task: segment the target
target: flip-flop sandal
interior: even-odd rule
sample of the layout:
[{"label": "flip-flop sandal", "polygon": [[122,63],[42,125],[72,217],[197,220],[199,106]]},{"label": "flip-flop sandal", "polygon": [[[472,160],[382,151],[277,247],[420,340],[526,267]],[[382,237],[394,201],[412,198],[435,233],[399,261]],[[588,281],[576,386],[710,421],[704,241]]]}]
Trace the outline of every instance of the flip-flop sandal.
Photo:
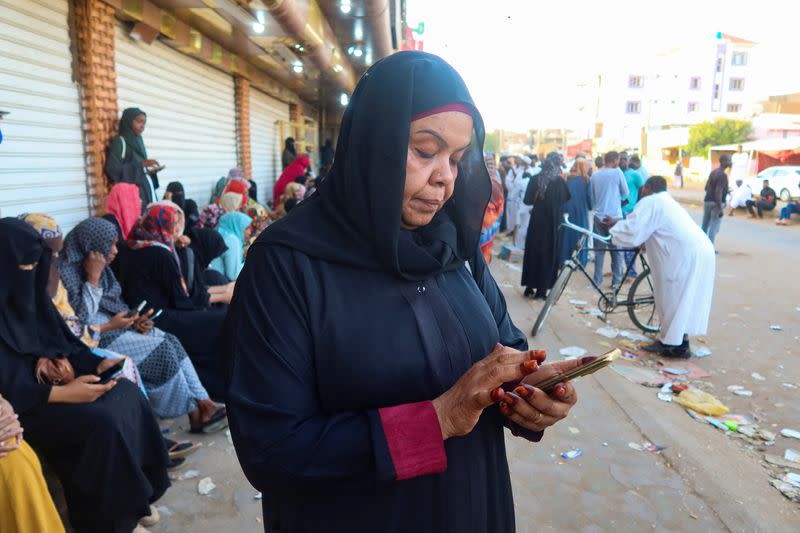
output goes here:
[{"label": "flip-flop sandal", "polygon": [[167,468],[168,471],[173,472],[180,470],[186,466],[186,458],[170,458]]},{"label": "flip-flop sandal", "polygon": [[189,441],[177,442],[165,439],[165,442],[170,459],[184,458],[190,455],[199,449],[200,445]]},{"label": "flip-flop sandal", "polygon": [[222,407],[215,412],[210,419],[197,428],[190,429],[190,433],[197,434],[209,434],[217,432],[227,427],[228,425],[226,408]]}]

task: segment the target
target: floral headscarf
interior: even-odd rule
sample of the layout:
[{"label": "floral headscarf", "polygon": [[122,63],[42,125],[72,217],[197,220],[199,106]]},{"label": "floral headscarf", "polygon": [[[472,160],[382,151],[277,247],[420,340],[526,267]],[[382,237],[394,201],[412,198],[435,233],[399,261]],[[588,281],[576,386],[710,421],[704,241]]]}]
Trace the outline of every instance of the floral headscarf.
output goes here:
[{"label": "floral headscarf", "polygon": [[[180,260],[175,247],[174,236],[183,233],[184,217],[183,211],[174,202],[163,200],[148,205],[143,216],[133,228],[127,242],[128,246],[135,250],[151,247],[159,247],[167,250],[171,253],[180,268]],[[187,286],[182,275],[181,280],[184,291],[188,294]]]},{"label": "floral headscarf", "polygon": [[229,181],[226,185],[221,198],[224,198],[227,193],[236,193],[242,196],[239,207],[241,208],[246,206],[249,198],[248,192],[250,188],[250,183],[245,179],[238,178]]},{"label": "floral headscarf", "polygon": [[200,215],[196,226],[200,228],[215,229],[218,225],[220,217],[225,214],[225,210],[214,202],[204,207]]}]

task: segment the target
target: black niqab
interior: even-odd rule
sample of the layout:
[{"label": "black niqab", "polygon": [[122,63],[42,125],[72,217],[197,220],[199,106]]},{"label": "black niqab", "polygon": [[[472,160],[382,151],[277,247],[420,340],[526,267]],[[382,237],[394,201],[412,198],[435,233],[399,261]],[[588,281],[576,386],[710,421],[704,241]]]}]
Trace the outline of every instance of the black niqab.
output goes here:
[{"label": "black niqab", "polygon": [[[2,218],[0,222],[0,304],[3,310],[0,314],[0,341],[12,351],[22,355],[51,358],[68,357],[84,349],[69,330],[55,308],[47,292],[47,285],[52,257],[52,252],[38,233],[24,221],[13,218]],[[37,264],[32,270],[21,269],[20,265]]]},{"label": "black niqab", "polygon": [[[482,120],[463,81],[457,72],[441,58],[424,52],[410,51],[394,54],[381,60],[371,67],[358,83],[343,118],[333,166],[315,195],[300,204],[286,217],[266,229],[255,245],[277,244],[293,248],[313,257],[362,269],[387,271],[407,280],[421,280],[458,268],[476,254],[484,212],[491,194],[491,183],[483,159],[484,128]],[[401,229],[402,206],[410,125],[413,116],[448,104],[462,104],[473,110],[473,141],[460,162],[453,196],[427,226],[413,231]]]},{"label": "black niqab", "polygon": [[186,200],[185,195],[184,186],[179,182],[175,181],[169,183],[166,188],[166,192],[171,194],[170,200],[183,210],[185,211]]}]

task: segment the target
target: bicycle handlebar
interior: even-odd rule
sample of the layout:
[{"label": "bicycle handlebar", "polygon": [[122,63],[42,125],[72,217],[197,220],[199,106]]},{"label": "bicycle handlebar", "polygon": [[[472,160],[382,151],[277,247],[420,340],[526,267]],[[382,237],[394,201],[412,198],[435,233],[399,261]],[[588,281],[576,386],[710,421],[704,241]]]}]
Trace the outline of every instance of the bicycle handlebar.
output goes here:
[{"label": "bicycle handlebar", "polygon": [[612,236],[602,236],[570,222],[568,213],[564,213],[563,217],[564,221],[561,225],[568,228],[572,229],[578,232],[599,240],[606,243],[610,242]]}]

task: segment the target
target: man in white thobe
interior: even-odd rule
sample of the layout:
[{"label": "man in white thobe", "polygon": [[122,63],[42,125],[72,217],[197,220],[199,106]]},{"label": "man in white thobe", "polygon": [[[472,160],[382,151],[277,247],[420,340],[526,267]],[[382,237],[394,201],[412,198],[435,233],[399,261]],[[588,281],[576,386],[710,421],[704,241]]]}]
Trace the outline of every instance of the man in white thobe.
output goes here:
[{"label": "man in white thobe", "polygon": [[688,335],[702,335],[706,333],[710,313],[715,275],[715,255],[713,245],[685,209],[666,192],[666,180],[660,176],[653,176],[644,185],[642,195],[633,211],[625,220],[607,220],[614,226],[609,230],[615,245],[625,247],[636,247],[645,245],[647,259],[651,269],[654,288],[655,305],[661,328],[655,343],[642,347],[647,351],[667,357],[680,358],[689,358],[691,354],[688,339]]},{"label": "man in white thobe", "polygon": [[729,209],[728,215],[732,216],[735,208],[746,208],[746,202],[752,199],[752,188],[748,185],[744,184],[742,179],[737,179],[735,183],[736,187],[729,193],[726,202]]},{"label": "man in white thobe", "polygon": [[748,171],[750,160],[750,154],[743,152],[743,145],[738,145],[737,151],[731,157],[731,163],[730,178],[733,180],[743,180],[747,178]]}]

